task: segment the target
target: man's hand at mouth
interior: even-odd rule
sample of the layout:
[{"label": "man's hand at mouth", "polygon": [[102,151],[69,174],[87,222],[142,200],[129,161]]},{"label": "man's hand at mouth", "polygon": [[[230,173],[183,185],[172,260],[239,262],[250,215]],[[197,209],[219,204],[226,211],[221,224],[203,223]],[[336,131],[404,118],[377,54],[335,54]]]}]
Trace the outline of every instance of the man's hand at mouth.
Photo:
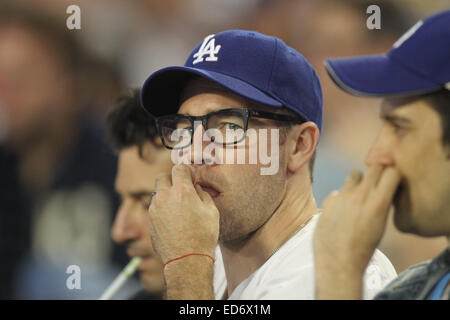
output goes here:
[{"label": "man's hand at mouth", "polygon": [[358,172],[352,172],[348,177],[342,189],[334,192],[328,196],[323,205],[323,212],[320,216],[314,236],[314,251],[316,267],[316,282],[317,288],[316,297],[326,299],[361,299],[363,274],[381,239],[385,229],[388,215],[391,207],[394,195],[400,182],[400,174],[395,168],[376,165],[368,168],[365,176]]},{"label": "man's hand at mouth", "polygon": [[[219,213],[209,193],[203,190],[199,183],[194,186],[190,169],[187,165],[181,164],[173,167],[172,176],[161,174],[156,181],[156,193],[149,208],[152,243],[155,251],[161,258],[163,263],[192,253],[203,254],[214,257],[219,235]],[[164,269],[167,287],[167,297],[177,299],[193,299],[212,298],[212,270],[213,263],[208,256],[195,255],[171,262]],[[194,290],[193,285],[198,286],[199,281],[204,284],[205,290]]]}]

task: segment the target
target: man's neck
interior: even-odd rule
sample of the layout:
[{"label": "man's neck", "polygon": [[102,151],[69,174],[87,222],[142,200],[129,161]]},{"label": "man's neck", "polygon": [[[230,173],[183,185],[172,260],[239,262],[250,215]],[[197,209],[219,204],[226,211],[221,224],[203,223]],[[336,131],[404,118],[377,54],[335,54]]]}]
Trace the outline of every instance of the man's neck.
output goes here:
[{"label": "man's neck", "polygon": [[292,188],[286,194],[280,205],[269,219],[257,230],[243,240],[228,242],[220,244],[226,274],[229,297],[237,286],[266,262],[269,257],[283,245],[297,230],[299,226],[317,212],[317,207],[311,190],[300,195]]}]

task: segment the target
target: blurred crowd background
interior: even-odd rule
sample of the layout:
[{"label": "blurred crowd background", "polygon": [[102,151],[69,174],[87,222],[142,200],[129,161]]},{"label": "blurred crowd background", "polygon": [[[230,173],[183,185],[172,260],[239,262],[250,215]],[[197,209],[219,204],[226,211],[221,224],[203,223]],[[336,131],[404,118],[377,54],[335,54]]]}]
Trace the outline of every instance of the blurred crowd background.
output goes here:
[{"label": "blurred crowd background", "polygon": [[[340,187],[351,169],[364,169],[364,158],[379,128],[378,109],[379,99],[354,98],[339,90],[328,77],[323,66],[323,58],[380,53],[389,50],[395,40],[419,19],[450,7],[448,0],[399,0],[395,1],[331,0],[44,0],[38,1],[0,0],[0,299],[96,299],[128,261],[124,248],[115,245],[110,239],[110,229],[118,203],[113,187],[117,159],[105,139],[104,122],[107,112],[113,107],[118,96],[132,87],[140,87],[146,77],[159,68],[170,65],[181,65],[194,47],[207,35],[229,29],[250,29],[279,37],[303,54],[317,70],[324,91],[324,121],[314,174],[314,192],[319,206],[329,192]],[[432,258],[446,246],[446,239],[426,239],[399,233],[390,222],[380,248],[390,259],[399,273],[410,265]],[[66,286],[66,268],[72,264],[80,266],[82,279],[81,290],[68,290]],[[376,3],[381,9],[381,30],[369,30],[366,26],[366,7]],[[67,30],[67,7],[74,4],[81,8],[81,30]],[[116,298],[121,298],[140,287],[136,277]]]}]

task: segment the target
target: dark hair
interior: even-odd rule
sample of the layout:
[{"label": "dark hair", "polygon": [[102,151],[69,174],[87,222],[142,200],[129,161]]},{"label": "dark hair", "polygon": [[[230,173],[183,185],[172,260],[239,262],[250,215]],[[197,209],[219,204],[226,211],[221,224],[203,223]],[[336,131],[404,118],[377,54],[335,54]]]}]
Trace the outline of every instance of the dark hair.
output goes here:
[{"label": "dark hair", "polygon": [[445,147],[450,147],[450,90],[442,89],[437,92],[426,94],[419,97],[423,98],[430,103],[428,104],[439,114],[441,122],[442,130],[442,142]]},{"label": "dark hair", "polygon": [[138,146],[140,155],[142,158],[142,147],[146,142],[150,142],[159,147],[155,140],[159,137],[154,119],[144,111],[140,104],[140,89],[133,89],[128,94],[118,97],[118,106],[108,114],[107,121],[107,131],[109,140],[115,150],[120,151],[125,148],[133,146]]}]

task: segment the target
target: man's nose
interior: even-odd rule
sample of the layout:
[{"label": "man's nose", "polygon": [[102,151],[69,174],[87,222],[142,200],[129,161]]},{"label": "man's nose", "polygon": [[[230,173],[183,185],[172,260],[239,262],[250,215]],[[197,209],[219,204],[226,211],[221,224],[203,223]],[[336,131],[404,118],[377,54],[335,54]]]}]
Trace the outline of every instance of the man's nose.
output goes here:
[{"label": "man's nose", "polygon": [[137,239],[139,236],[139,229],[131,209],[128,204],[122,204],[119,209],[115,218],[111,231],[111,235],[114,241],[118,243],[125,243],[129,241]]},{"label": "man's nose", "polygon": [[203,138],[205,133],[205,129],[201,122],[196,122],[194,126],[191,149],[190,151],[191,157],[191,164],[198,164],[196,165],[212,163],[213,159],[210,159],[209,155],[205,154],[204,150],[208,144],[213,143],[208,139],[203,140]]},{"label": "man's nose", "polygon": [[394,165],[395,162],[393,156],[393,145],[391,141],[385,137],[381,132],[370,149],[365,159],[365,162],[367,166],[377,165],[390,166]]}]

